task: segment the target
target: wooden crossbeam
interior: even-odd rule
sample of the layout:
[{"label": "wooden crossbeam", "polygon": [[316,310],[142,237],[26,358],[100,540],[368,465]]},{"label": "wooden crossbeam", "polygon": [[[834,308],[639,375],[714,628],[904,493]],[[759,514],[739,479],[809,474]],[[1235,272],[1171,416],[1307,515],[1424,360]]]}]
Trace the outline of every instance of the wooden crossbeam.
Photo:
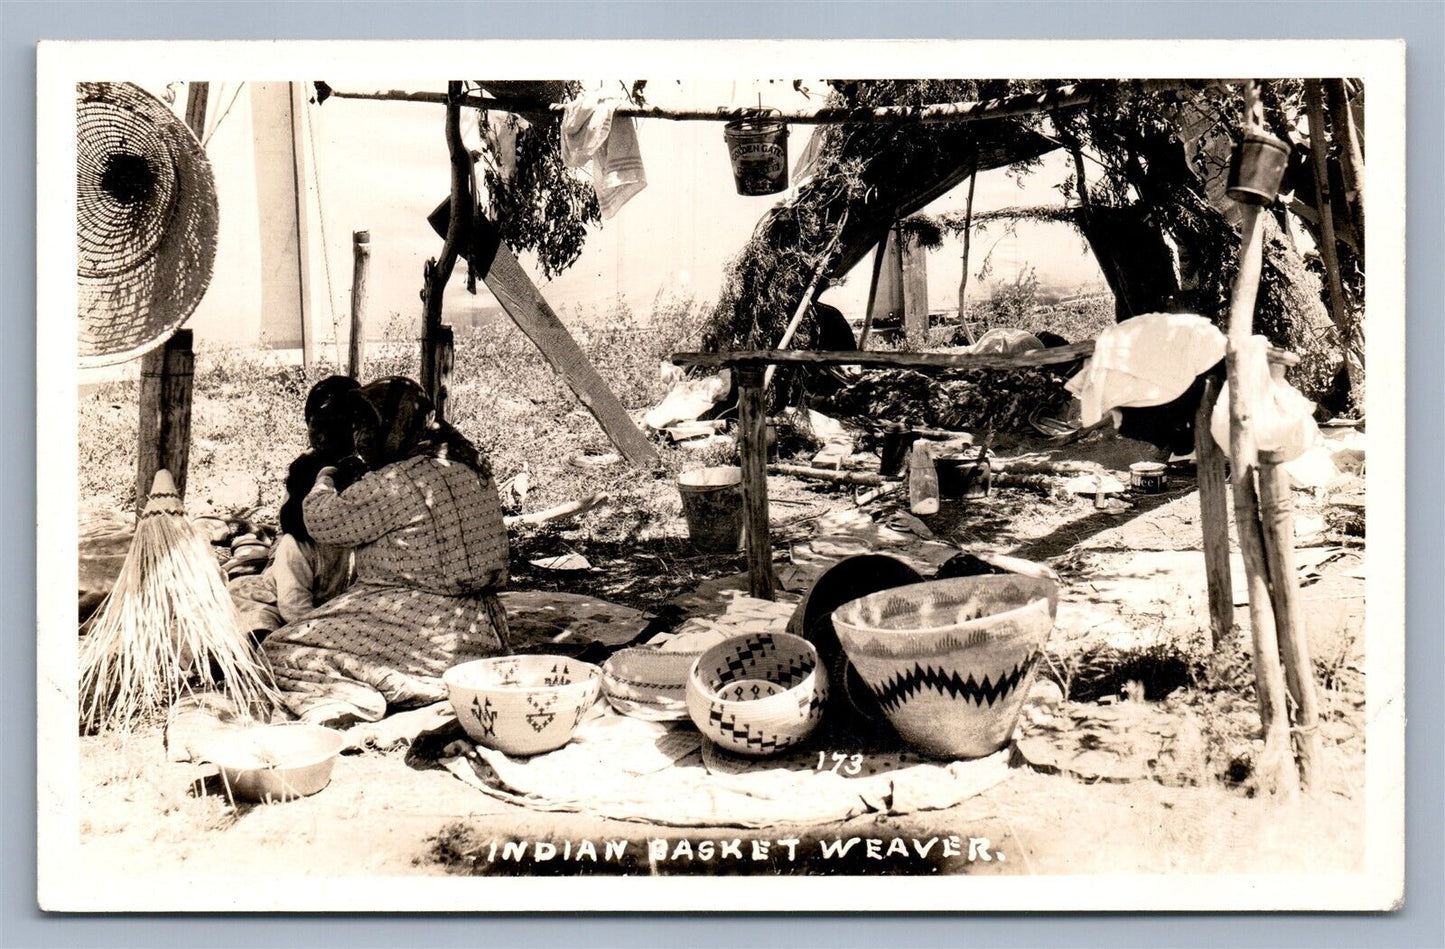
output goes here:
[{"label": "wooden crossbeam", "polygon": [[1090,340],[1063,346],[1017,354],[923,353],[869,351],[860,350],[844,351],[761,350],[724,352],[686,352],[673,354],[671,361],[676,365],[712,368],[773,364],[852,365],[875,368],[940,369],[1014,369],[1066,364],[1091,355],[1095,344]]},{"label": "wooden crossbeam", "polygon": [[[813,110],[774,111],[773,116],[793,125],[879,123],[907,125],[969,122],[1035,114],[1086,105],[1093,100],[1093,93],[1076,83],[1045,91],[969,102],[943,103],[920,106],[891,106],[867,108],[824,107]],[[752,108],[678,109],[624,105],[615,114],[621,117],[678,121],[730,122],[749,117],[758,110]],[[448,104],[448,94],[438,92],[394,90],[355,92],[333,89],[329,84],[317,82],[318,102],[328,98]],[[533,99],[468,95],[460,100],[462,105],[487,110],[532,115],[561,115],[566,105]],[[1215,79],[1120,80],[1119,84],[1124,90],[1139,93],[1214,86],[1227,81]]]}]

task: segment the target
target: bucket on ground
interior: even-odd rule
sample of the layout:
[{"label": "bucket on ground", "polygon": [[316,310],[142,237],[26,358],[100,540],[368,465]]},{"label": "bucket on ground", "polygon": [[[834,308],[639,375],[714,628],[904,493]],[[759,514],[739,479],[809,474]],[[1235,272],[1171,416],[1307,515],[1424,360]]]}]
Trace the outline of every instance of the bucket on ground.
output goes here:
[{"label": "bucket on ground", "polygon": [[765,110],[728,123],[724,128],[725,139],[732,165],[737,192],[745,196],[759,196],[779,193],[788,187],[787,146],[788,129],[783,121]]},{"label": "bucket on ground", "polygon": [[692,544],[701,550],[718,553],[733,553],[741,548],[744,523],[741,468],[736,466],[718,466],[689,470],[679,475],[677,485]]},{"label": "bucket on ground", "polygon": [[988,497],[992,482],[991,466],[987,459],[952,457],[935,458],[940,495],[953,499],[974,499]]}]

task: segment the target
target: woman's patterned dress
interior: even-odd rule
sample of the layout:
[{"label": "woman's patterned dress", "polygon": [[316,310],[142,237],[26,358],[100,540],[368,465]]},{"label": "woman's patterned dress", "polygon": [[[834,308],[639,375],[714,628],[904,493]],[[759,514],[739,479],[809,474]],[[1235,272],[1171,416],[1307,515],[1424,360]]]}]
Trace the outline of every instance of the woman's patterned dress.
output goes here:
[{"label": "woman's patterned dress", "polygon": [[457,662],[499,654],[506,643],[506,617],[495,595],[508,579],[508,543],[495,484],[463,464],[421,455],[400,461],[367,475],[340,494],[323,474],[302,504],[308,531],[321,543],[355,547],[356,583],[346,592],[267,638],[262,648],[290,710],[309,722],[378,721],[388,708],[428,704],[447,698],[441,674]]}]

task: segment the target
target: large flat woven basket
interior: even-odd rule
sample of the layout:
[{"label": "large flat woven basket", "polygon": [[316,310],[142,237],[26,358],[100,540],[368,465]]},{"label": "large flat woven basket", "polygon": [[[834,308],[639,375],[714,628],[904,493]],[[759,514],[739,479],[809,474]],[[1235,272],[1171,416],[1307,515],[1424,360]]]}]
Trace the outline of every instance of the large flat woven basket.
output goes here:
[{"label": "large flat woven basket", "polygon": [[218,229],[218,205],[212,172],[201,145],[184,122],[157,98],[130,83],[81,83],[77,85],[76,132],[78,351],[82,367],[110,365],[136,358],[163,343],[195,311],[212,277]]}]

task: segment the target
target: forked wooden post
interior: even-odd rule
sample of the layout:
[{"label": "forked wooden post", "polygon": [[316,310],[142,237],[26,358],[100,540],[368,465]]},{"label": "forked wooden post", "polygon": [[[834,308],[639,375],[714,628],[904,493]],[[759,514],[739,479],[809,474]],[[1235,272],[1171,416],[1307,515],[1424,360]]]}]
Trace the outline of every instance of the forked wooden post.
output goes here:
[{"label": "forked wooden post", "polygon": [[463,95],[463,83],[451,80],[448,84],[448,101],[445,119],[445,132],[451,166],[450,216],[440,260],[429,260],[425,266],[423,297],[424,302],[420,384],[433,402],[437,420],[444,420],[447,389],[453,358],[453,336],[451,327],[442,323],[444,290],[458,260],[465,225],[472,213],[471,176],[471,159],[462,142],[460,130],[460,101]]},{"label": "forked wooden post", "polygon": [[746,531],[746,546],[750,596],[771,601],[774,597],[774,576],[772,559],[766,462],[766,422],[764,372],[762,364],[752,363],[738,366],[739,402],[739,444]]},{"label": "forked wooden post", "polygon": [[[1241,236],[1239,265],[1231,291],[1226,363],[1230,382],[1229,389],[1231,478],[1237,531],[1248,585],[1256,692],[1264,734],[1264,747],[1254,765],[1261,790],[1290,799],[1298,794],[1298,777],[1292,753],[1278,638],[1268,582],[1269,578],[1255,480],[1257,461],[1252,412],[1264,394],[1246,391],[1242,360],[1253,332],[1253,316],[1262,266],[1263,222],[1259,205],[1241,204]],[[1246,124],[1262,127],[1262,112],[1256,83],[1250,81],[1245,90]]]},{"label": "forked wooden post", "polygon": [[1206,574],[1212,645],[1215,652],[1220,650],[1233,630],[1233,592],[1228,530],[1229,511],[1226,484],[1225,453],[1215,441],[1210,429],[1211,418],[1220,393],[1219,379],[1208,377],[1194,424],[1195,452],[1202,532],[1202,542]]},{"label": "forked wooden post", "polygon": [[353,378],[360,379],[364,368],[365,314],[367,298],[367,279],[371,250],[368,230],[361,230],[353,232],[353,256],[354,260],[353,279],[350,302],[350,326],[348,344],[347,373]]},{"label": "forked wooden post", "polygon": [[1260,451],[1259,489],[1265,550],[1269,569],[1271,596],[1286,681],[1295,709],[1294,742],[1303,787],[1308,790],[1316,786],[1321,749],[1321,738],[1318,730],[1319,706],[1307,638],[1301,626],[1299,614],[1292,499],[1286,474],[1280,466],[1283,459],[1274,452]]},{"label": "forked wooden post", "polygon": [[1264,747],[1254,767],[1263,790],[1291,797],[1297,792],[1298,778],[1293,761],[1276,622],[1268,583],[1269,577],[1255,481],[1257,463],[1251,414],[1260,394],[1243,391],[1242,352],[1252,333],[1252,317],[1262,256],[1262,222],[1258,206],[1242,206],[1243,232],[1240,267],[1232,293],[1227,362],[1231,383],[1229,387],[1231,426],[1231,474],[1236,525],[1248,588],[1256,691],[1264,734]]}]

